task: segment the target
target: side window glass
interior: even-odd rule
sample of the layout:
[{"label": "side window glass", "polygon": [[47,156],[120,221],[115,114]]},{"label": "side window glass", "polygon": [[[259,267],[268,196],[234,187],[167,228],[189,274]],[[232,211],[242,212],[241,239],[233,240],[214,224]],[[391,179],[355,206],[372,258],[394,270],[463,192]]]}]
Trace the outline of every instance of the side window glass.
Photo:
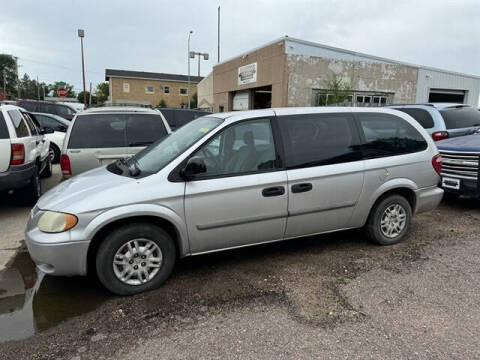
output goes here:
[{"label": "side window glass", "polygon": [[26,123],[21,113],[17,110],[11,110],[7,112],[11,119],[15,129],[16,133],[16,135],[18,138],[31,136],[30,135]]},{"label": "side window glass", "polygon": [[28,113],[22,113],[22,114],[24,117],[28,127],[30,129],[30,133],[34,136],[39,135],[39,130],[32,119],[31,118]]},{"label": "side window glass", "polygon": [[51,104],[45,103],[39,103],[38,108],[38,112],[49,113],[55,113],[54,108]]},{"label": "side window glass", "polygon": [[270,120],[266,119],[243,122],[229,127],[216,136],[207,144],[202,147],[195,155],[203,158],[207,168],[207,172],[199,176],[199,178],[212,176],[231,175],[269,170],[275,168],[275,148],[271,129]]},{"label": "side window glass", "polygon": [[11,136],[9,136],[9,132],[2,112],[0,109],[0,139],[7,139]]},{"label": "side window glass", "polygon": [[318,166],[362,160],[361,159],[361,154],[358,144],[358,138],[352,115],[348,113],[334,113],[330,114],[313,114],[282,116],[277,117],[285,144],[286,150],[286,155],[285,155],[287,168],[297,168]]},{"label": "side window glass", "polygon": [[73,115],[74,113],[74,111],[68,107],[66,106],[57,106],[56,108],[57,112],[56,113],[60,115]]},{"label": "side window glass", "polygon": [[422,125],[423,128],[429,129],[434,127],[434,121],[431,115],[426,110],[417,108],[395,108],[395,109],[403,112],[406,113],[412,117],[418,122]]},{"label": "side window glass", "polygon": [[359,113],[357,115],[364,133],[365,143],[362,145],[365,158],[371,158],[397,155],[422,151],[427,148],[427,142],[419,132],[411,125],[406,121],[398,117],[389,114],[375,113]]}]

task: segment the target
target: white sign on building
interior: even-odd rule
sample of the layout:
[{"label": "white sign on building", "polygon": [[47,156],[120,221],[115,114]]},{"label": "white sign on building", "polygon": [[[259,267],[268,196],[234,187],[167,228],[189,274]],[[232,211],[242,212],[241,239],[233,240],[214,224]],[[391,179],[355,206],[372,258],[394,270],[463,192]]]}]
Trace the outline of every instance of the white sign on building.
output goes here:
[{"label": "white sign on building", "polygon": [[257,62],[250,64],[238,68],[238,85],[242,85],[250,83],[253,83],[257,81]]}]

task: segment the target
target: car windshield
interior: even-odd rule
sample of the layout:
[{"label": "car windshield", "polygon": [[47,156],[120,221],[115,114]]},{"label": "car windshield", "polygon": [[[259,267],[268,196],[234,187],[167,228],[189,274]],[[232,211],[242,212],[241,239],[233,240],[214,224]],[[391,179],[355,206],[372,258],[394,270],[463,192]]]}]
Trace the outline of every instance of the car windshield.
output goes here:
[{"label": "car windshield", "polygon": [[186,150],[192,145],[222,123],[223,119],[211,117],[202,117],[188,123],[170,135],[144,149],[128,160],[128,166],[133,167],[139,172],[144,174],[146,173],[151,174],[157,172]]},{"label": "car windshield", "polygon": [[458,108],[451,108],[445,109],[440,111],[445,121],[446,127],[448,129],[456,129],[472,127],[476,126],[480,126],[480,112],[472,107],[460,107]]}]

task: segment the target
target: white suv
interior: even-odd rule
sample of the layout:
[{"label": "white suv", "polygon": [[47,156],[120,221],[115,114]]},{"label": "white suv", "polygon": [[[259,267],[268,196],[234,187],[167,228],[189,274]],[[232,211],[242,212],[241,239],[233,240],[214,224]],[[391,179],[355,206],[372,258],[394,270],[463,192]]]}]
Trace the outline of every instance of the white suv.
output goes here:
[{"label": "white suv", "polygon": [[41,194],[41,188],[40,177],[50,177],[52,172],[49,154],[49,141],[44,136],[44,134],[53,132],[53,129],[47,128],[41,129],[38,124],[26,111],[19,107],[11,105],[0,105],[0,192],[11,190],[19,190],[19,194],[26,204],[35,204]]}]

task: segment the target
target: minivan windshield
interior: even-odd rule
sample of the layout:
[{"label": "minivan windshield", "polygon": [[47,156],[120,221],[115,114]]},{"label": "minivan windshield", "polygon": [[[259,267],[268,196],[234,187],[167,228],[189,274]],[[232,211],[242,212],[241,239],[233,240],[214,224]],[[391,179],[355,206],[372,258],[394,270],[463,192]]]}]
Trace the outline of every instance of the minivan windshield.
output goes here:
[{"label": "minivan windshield", "polygon": [[445,121],[446,127],[448,129],[456,129],[472,127],[476,126],[480,126],[480,111],[477,110],[471,107],[460,107],[456,108],[449,108],[441,110],[440,112]]},{"label": "minivan windshield", "polygon": [[145,174],[146,173],[152,174],[157,172],[196,142],[222,123],[223,119],[211,117],[200,117],[188,123],[166,137],[149,146],[138,153],[128,160],[128,166],[136,168],[136,172]]}]

